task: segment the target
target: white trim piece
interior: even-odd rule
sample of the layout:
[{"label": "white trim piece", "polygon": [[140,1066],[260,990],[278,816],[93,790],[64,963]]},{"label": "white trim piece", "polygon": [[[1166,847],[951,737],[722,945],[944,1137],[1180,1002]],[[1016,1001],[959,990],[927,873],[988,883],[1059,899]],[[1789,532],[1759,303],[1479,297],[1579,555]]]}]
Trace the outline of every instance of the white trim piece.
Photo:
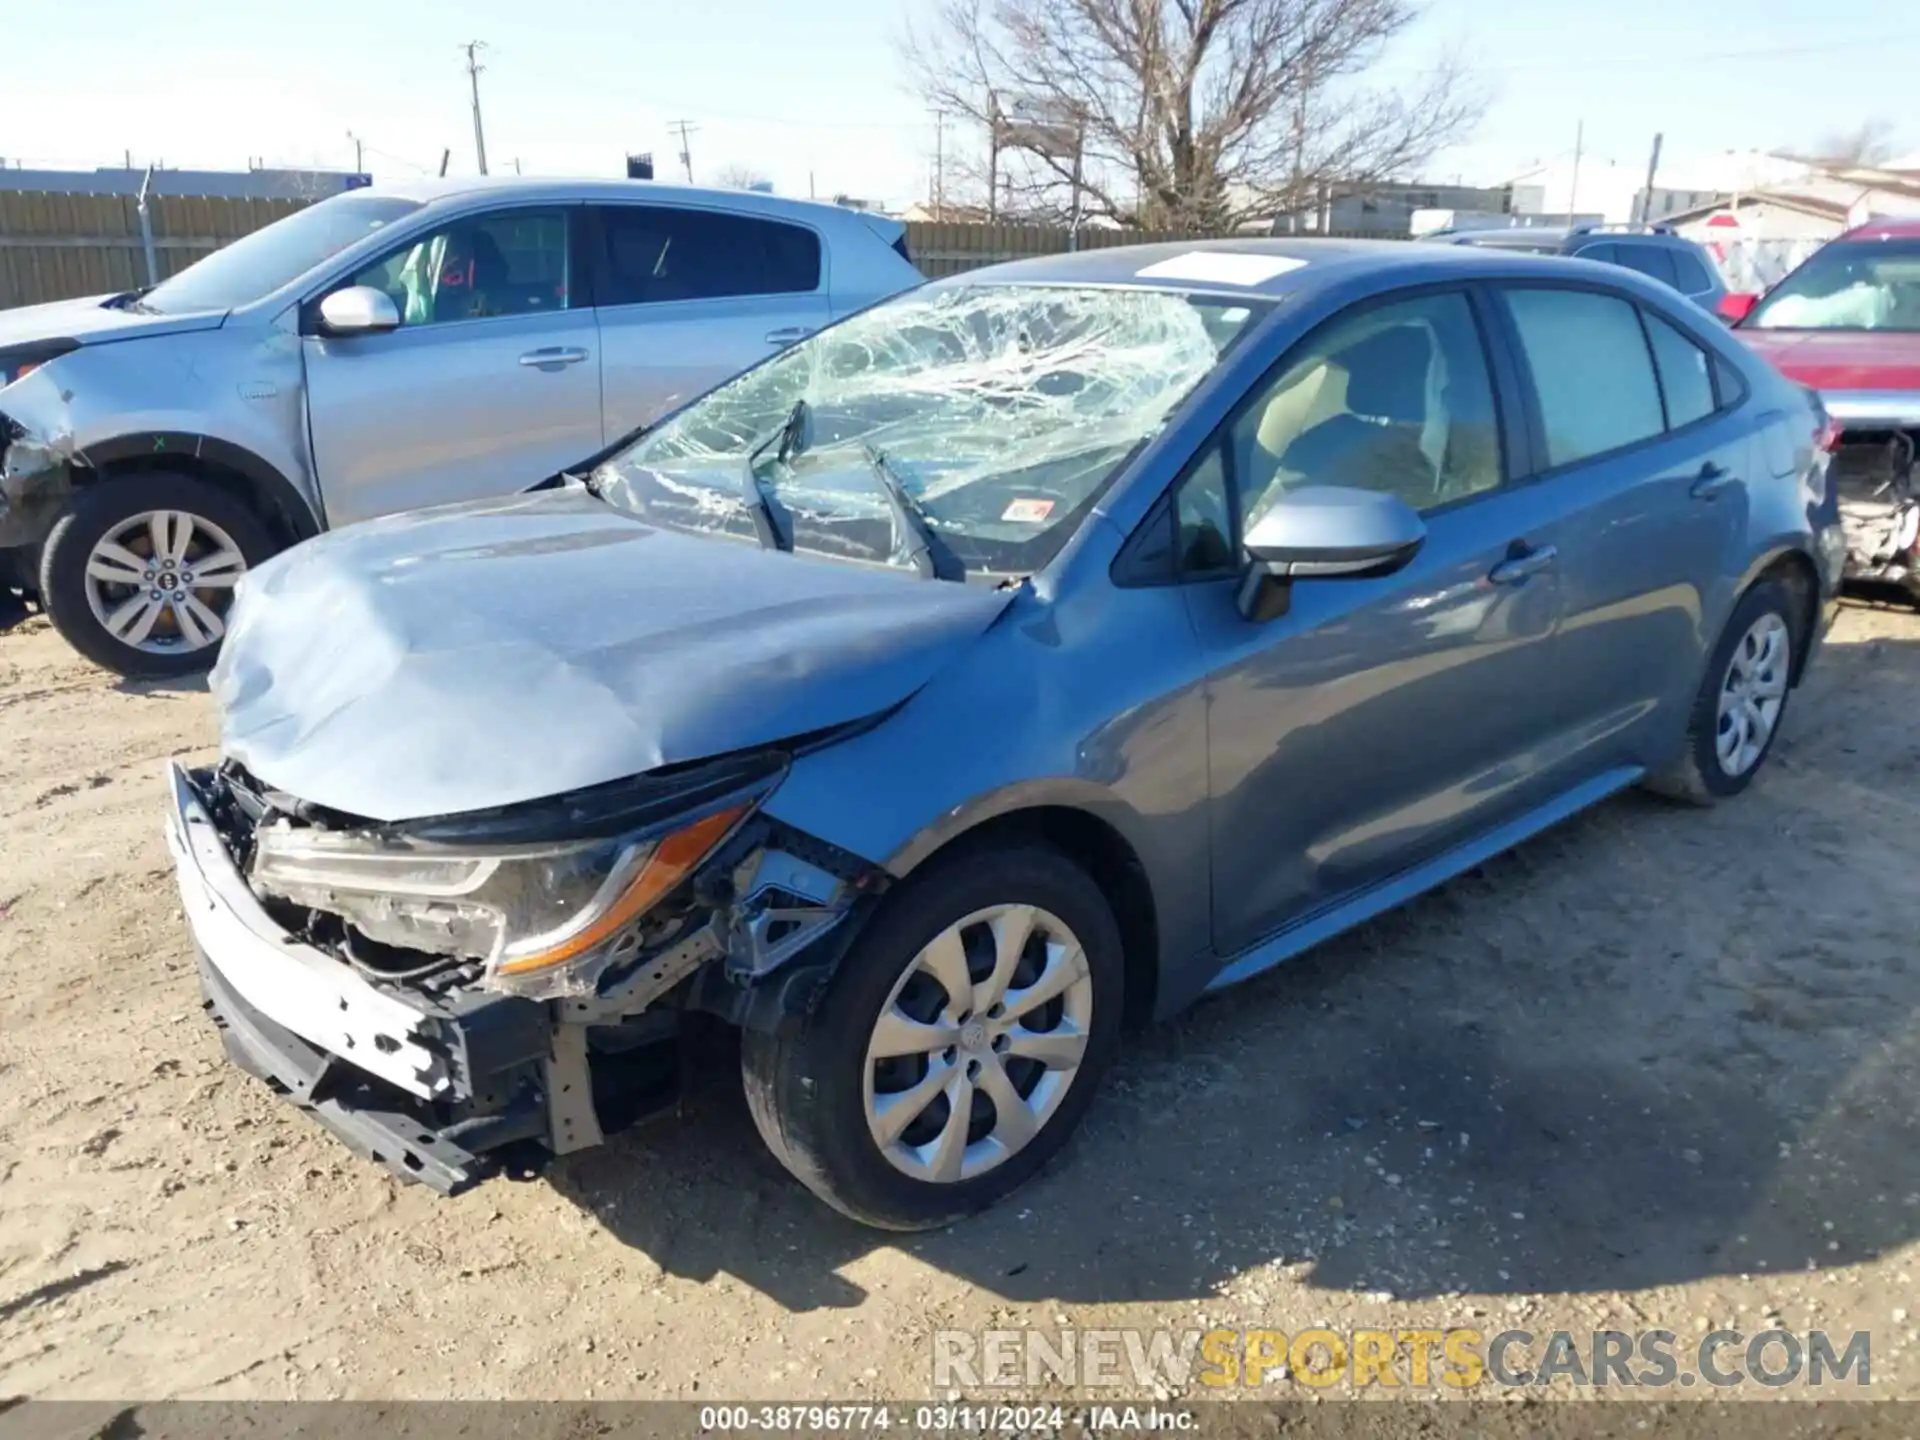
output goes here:
[{"label": "white trim piece", "polygon": [[1258,285],[1277,276],[1306,266],[1309,262],[1295,258],[1246,252],[1216,251],[1192,251],[1147,265],[1135,273],[1137,278],[1183,280],[1244,286]]}]

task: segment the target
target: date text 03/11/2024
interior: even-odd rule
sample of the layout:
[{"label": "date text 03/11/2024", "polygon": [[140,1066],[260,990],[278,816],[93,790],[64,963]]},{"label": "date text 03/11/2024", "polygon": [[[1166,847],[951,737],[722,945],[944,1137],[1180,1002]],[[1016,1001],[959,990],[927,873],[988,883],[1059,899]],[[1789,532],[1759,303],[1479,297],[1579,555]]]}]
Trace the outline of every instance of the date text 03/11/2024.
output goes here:
[{"label": "date text 03/11/2024", "polygon": [[1117,1404],[1071,1407],[1055,1404],[1003,1405],[951,1402],[895,1405],[873,1403],[815,1404],[712,1405],[700,1407],[699,1426],[704,1433],[750,1433],[889,1432],[897,1428],[908,1433],[1028,1434],[1058,1433],[1071,1428],[1087,1432],[1192,1431],[1198,1419],[1192,1410],[1154,1405]]}]

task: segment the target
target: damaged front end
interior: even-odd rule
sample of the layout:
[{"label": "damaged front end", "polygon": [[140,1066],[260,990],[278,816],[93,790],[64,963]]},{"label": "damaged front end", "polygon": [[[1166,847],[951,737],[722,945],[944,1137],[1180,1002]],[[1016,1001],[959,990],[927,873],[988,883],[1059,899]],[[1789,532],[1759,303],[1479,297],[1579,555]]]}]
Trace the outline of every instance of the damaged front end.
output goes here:
[{"label": "damaged front end", "polygon": [[1829,476],[1835,491],[1847,545],[1846,575],[1848,579],[1901,585],[1920,595],[1920,494],[1916,494],[1916,431],[1846,428],[1832,446]]},{"label": "damaged front end", "polygon": [[501,1166],[580,1149],[672,1100],[693,1012],[776,1029],[826,975],[886,878],[881,870],[759,813],[787,769],[783,751],[688,764],[546,801],[435,819],[382,824],[332,812],[272,790],[231,760],[214,769],[174,772],[172,842],[208,1004],[232,1058],[313,1113],[354,1150],[451,1194]]},{"label": "damaged front end", "polygon": [[73,467],[80,463],[69,431],[40,434],[0,411],[0,513],[0,551],[38,545],[44,539],[73,489]]},{"label": "damaged front end", "polygon": [[[41,544],[73,489],[73,468],[86,462],[76,446],[69,413],[70,397],[45,366],[76,348],[74,340],[58,339],[0,348],[0,552],[23,551]],[[5,583],[6,566],[0,562],[0,585]]]}]

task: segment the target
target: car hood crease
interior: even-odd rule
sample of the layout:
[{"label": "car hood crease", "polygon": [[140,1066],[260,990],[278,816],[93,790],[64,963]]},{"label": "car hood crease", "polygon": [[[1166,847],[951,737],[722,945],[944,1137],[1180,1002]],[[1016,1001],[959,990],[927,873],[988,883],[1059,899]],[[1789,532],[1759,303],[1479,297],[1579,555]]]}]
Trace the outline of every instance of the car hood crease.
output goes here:
[{"label": "car hood crease", "polygon": [[396,821],[511,805],[814,732],[880,713],[907,698],[1006,608],[1011,592],[752,548],[736,540],[659,530],[575,488],[393,517],[325,534],[263,565],[246,579],[212,683],[221,708],[223,751],[265,782],[306,801],[371,820]]}]

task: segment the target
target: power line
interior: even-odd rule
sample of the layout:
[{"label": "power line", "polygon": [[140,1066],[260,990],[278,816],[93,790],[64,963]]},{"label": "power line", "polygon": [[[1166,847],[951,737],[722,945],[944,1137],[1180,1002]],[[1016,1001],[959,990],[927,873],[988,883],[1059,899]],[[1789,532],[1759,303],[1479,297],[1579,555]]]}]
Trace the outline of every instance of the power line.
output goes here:
[{"label": "power line", "polygon": [[679,156],[685,170],[688,183],[692,184],[694,180],[690,149],[690,134],[702,127],[694,123],[683,119],[670,122],[668,128],[679,133],[681,145]]},{"label": "power line", "polygon": [[466,53],[472,98],[472,111],[477,164],[480,175],[486,175],[488,171],[485,148],[477,76],[485,67],[477,63],[477,50],[485,48],[485,42],[476,40],[467,42],[463,47]]}]

